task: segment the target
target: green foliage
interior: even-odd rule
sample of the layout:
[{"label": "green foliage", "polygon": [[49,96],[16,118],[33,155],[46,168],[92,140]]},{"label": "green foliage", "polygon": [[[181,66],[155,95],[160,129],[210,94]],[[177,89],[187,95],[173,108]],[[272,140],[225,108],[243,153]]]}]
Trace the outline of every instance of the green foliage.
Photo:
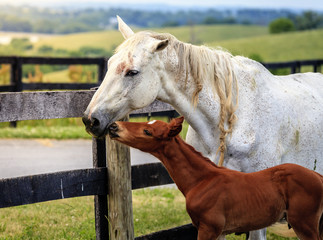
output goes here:
[{"label": "green foliage", "polygon": [[13,48],[20,51],[27,51],[33,48],[33,46],[30,42],[29,39],[25,38],[16,38],[12,40],[11,43],[12,48]]},{"label": "green foliage", "polygon": [[286,18],[280,18],[271,22],[269,26],[269,32],[274,34],[288,32],[293,31],[295,28],[293,23],[290,19]]},{"label": "green foliage", "polygon": [[169,20],[171,21],[167,21],[161,25],[163,26],[161,27],[175,27],[179,26],[179,23],[176,21],[175,21]]},{"label": "green foliage", "polygon": [[260,62],[264,62],[264,61],[260,54],[256,53],[252,53],[247,57],[249,58],[256,61]]},{"label": "green foliage", "polygon": [[300,14],[287,10],[242,9],[236,11],[211,9],[206,10],[170,11],[154,11],[111,8],[105,8],[97,9],[93,8],[79,9],[77,7],[69,8],[41,8],[24,6],[20,7],[6,5],[2,5],[0,9],[0,20],[1,18],[0,30],[7,31],[15,31],[62,34],[109,29],[115,29],[115,16],[120,15],[128,24],[140,27],[180,26],[192,24],[221,24],[225,23],[230,24],[236,23],[241,24],[256,24],[265,26],[275,19],[283,17],[287,17],[291,16],[297,18]]},{"label": "green foliage", "polygon": [[295,25],[297,30],[303,30],[316,29],[320,27],[323,27],[323,15],[313,11],[306,11],[301,15],[296,17],[295,21]]}]

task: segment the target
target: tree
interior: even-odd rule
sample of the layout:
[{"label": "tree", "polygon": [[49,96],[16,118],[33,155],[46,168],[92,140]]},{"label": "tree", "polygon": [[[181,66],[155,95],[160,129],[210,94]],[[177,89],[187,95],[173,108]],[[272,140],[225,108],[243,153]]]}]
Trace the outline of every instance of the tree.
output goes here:
[{"label": "tree", "polygon": [[278,18],[270,23],[269,28],[270,33],[277,34],[277,33],[288,32],[293,31],[295,29],[294,24],[290,19],[286,18]]},{"label": "tree", "polygon": [[301,30],[314,29],[318,28],[322,23],[323,25],[323,16],[318,14],[318,13],[311,11],[306,11],[300,16],[296,17],[295,23],[297,30]]}]

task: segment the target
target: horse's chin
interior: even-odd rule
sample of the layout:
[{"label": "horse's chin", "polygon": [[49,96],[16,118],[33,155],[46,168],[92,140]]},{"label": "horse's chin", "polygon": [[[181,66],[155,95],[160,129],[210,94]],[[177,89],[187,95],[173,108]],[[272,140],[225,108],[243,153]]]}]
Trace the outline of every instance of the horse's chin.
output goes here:
[{"label": "horse's chin", "polygon": [[108,127],[107,127],[101,132],[95,132],[86,127],[86,132],[92,136],[93,137],[99,139],[103,139],[109,134],[108,129]]}]

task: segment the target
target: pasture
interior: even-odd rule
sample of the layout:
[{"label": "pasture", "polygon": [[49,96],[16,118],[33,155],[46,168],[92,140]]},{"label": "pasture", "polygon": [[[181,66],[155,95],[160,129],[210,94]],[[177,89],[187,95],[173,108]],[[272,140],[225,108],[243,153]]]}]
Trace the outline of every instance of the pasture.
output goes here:
[{"label": "pasture", "polygon": [[[267,27],[260,26],[230,25],[215,25],[211,26],[203,25],[198,25],[191,27],[186,26],[184,27],[149,29],[158,32],[167,32],[172,34],[182,41],[191,42],[190,36],[194,33],[196,44],[205,44],[214,41],[218,41],[231,39],[244,38],[255,36],[267,35],[268,31]],[[116,30],[105,31],[85,33],[63,35],[50,38],[42,39],[33,45],[36,49],[44,45],[52,46],[55,49],[76,50],[83,46],[87,46],[103,48],[107,50],[112,50],[123,41],[121,34]],[[143,29],[135,29],[135,31],[139,31]]]},{"label": "pasture", "polygon": [[[182,41],[191,42],[191,36],[194,34],[195,44],[199,45],[204,44],[211,47],[222,47],[236,55],[250,56],[256,54],[260,55],[265,62],[272,62],[313,59],[317,58],[320,59],[323,55],[323,43],[321,40],[323,37],[323,30],[315,30],[277,34],[269,34],[267,27],[253,26],[231,25],[201,26],[199,25],[192,28],[187,27],[152,29],[157,32],[168,32],[172,34]],[[34,44],[35,49],[45,45],[51,46],[56,49],[76,50],[83,46],[99,47],[111,51],[124,40],[118,31],[104,31],[98,32],[55,36],[51,38],[42,39]],[[142,29],[135,29],[136,32]]]},{"label": "pasture", "polygon": [[319,30],[314,30],[298,32],[293,32],[281,34],[257,36],[247,38],[216,41],[211,42],[209,46],[220,46],[226,48],[235,55],[249,56],[253,54],[257,54],[261,56],[264,62],[277,62],[284,61],[305,60],[319,58],[319,59],[323,57],[323,29]]}]

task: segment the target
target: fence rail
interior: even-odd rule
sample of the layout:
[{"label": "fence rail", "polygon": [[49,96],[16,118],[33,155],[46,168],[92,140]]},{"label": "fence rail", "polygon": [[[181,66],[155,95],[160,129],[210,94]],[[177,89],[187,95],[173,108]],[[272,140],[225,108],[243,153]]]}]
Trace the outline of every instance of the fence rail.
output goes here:
[{"label": "fence rail", "polygon": [[266,63],[262,63],[266,68],[270,70],[274,70],[284,68],[289,68],[291,74],[295,73],[299,73],[301,71],[301,67],[306,66],[312,66],[313,68],[313,72],[319,72],[321,71],[321,67],[323,64],[323,59],[318,59],[316,60],[310,60],[294,61],[286,62]]},{"label": "fence rail", "polygon": [[[9,56],[7,57],[0,57],[0,64],[8,64],[11,66],[10,81],[10,85],[4,85],[0,86],[0,92],[17,92],[25,90],[53,90],[57,89],[68,90],[74,90],[89,89],[95,87],[99,85],[103,79],[107,69],[107,58],[65,58],[43,57],[19,57]],[[97,83],[23,83],[22,78],[22,71],[23,65],[27,64],[52,65],[98,65],[98,79]],[[314,60],[306,60],[285,62],[267,63],[262,63],[265,67],[271,70],[286,68],[290,69],[290,73],[297,73],[301,71],[301,67],[306,66],[313,66],[313,72],[320,72],[323,64],[323,59],[316,59]]]},{"label": "fence rail", "polygon": [[[70,90],[89,89],[95,87],[99,85],[103,79],[107,69],[107,58],[64,58],[42,57],[15,57],[12,56],[8,57],[0,57],[0,64],[8,64],[11,66],[10,81],[10,85],[0,86],[0,91],[5,92],[19,92],[25,90],[56,90],[54,89]],[[23,83],[22,78],[23,66],[27,64],[52,65],[98,65],[98,79],[97,83],[57,83]]]}]

